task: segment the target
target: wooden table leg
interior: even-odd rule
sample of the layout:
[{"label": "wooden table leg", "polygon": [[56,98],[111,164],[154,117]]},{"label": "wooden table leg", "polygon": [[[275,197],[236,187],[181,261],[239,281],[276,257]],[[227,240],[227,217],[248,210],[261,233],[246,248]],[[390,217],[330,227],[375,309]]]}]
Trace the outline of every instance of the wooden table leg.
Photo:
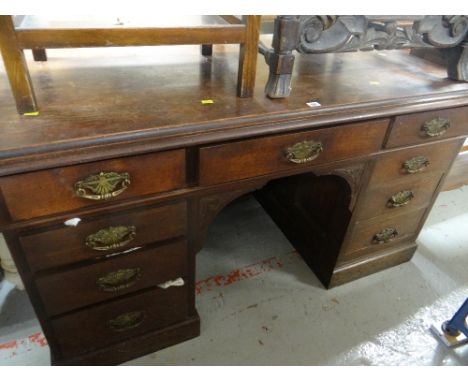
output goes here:
[{"label": "wooden table leg", "polygon": [[246,27],[246,42],[240,45],[240,51],[238,75],[238,85],[237,92],[239,97],[248,97],[252,96],[255,83],[256,66],[258,51],[258,45],[260,29],[261,16],[251,15],[249,16],[245,16],[244,20]]},{"label": "wooden table leg", "polygon": [[32,49],[32,51],[33,57],[35,61],[47,61],[47,57],[46,50],[44,49]]},{"label": "wooden table leg", "polygon": [[6,70],[19,113],[32,112],[37,111],[37,107],[34,93],[23,51],[18,44],[13,23],[12,16],[0,16],[0,48]]}]

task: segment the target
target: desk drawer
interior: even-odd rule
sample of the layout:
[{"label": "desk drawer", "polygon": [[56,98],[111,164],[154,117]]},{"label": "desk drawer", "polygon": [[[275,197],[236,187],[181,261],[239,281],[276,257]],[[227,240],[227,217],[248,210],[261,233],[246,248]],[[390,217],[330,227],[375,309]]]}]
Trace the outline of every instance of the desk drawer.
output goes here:
[{"label": "desk drawer", "polygon": [[100,205],[114,200],[118,200],[181,188],[185,185],[185,154],[184,150],[171,151],[103,161],[5,177],[0,179],[0,189],[10,216],[12,220],[23,220],[77,209],[82,207]]},{"label": "desk drawer", "polygon": [[21,236],[19,239],[29,265],[32,271],[36,271],[98,257],[140,246],[184,235],[186,234],[186,202],[180,202],[173,204],[150,208],[144,208],[114,215],[85,218],[75,227],[63,226],[52,228],[46,231]]},{"label": "desk drawer", "polygon": [[171,244],[114,257],[86,266],[49,275],[38,277],[36,283],[43,304],[48,315],[55,315],[69,311],[152,286],[181,277],[186,277],[188,273],[187,266],[186,241],[179,241]]},{"label": "desk drawer", "polygon": [[346,241],[345,247],[341,250],[342,254],[339,258],[340,263],[349,261],[359,257],[360,253],[359,251],[367,248],[372,247],[378,250],[406,240],[415,236],[419,228],[422,219],[426,210],[422,209],[410,213],[392,217],[381,217],[356,223],[349,234],[349,238]]},{"label": "desk drawer", "polygon": [[200,149],[200,177],[199,181],[202,186],[248,178],[277,172],[299,167],[308,167],[316,164],[333,162],[355,156],[368,154],[380,150],[388,124],[388,120],[377,120],[306,132],[253,139],[207,147]]},{"label": "desk drawer", "polygon": [[446,143],[441,143],[402,150],[380,156],[377,160],[373,172],[369,187],[379,187],[387,182],[397,179],[404,179],[413,180],[422,177],[429,173],[442,173],[446,171],[454,157],[458,154],[462,140]]},{"label": "desk drawer", "polygon": [[376,188],[369,187],[360,198],[359,204],[356,210],[356,218],[362,220],[382,215],[387,217],[423,207],[429,204],[440,181],[442,173],[426,174],[426,176],[414,179],[408,178],[399,179],[396,181],[385,183]]},{"label": "desk drawer", "polygon": [[459,108],[449,109],[405,115],[396,117],[391,129],[388,139],[385,146],[390,148],[415,144],[425,143],[451,137],[462,136],[468,134],[468,107],[461,107]]},{"label": "desk drawer", "polygon": [[51,321],[52,327],[63,356],[71,356],[107,346],[144,333],[150,331],[160,329],[182,321],[188,316],[188,289],[186,285],[179,287],[171,287],[165,290],[158,288],[139,294],[117,300],[100,306],[70,314]]}]

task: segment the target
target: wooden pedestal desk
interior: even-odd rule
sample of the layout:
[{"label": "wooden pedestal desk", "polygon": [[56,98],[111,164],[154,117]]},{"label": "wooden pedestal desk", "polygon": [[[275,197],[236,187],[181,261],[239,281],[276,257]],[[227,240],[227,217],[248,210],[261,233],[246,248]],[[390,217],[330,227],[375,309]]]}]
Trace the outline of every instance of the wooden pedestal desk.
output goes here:
[{"label": "wooden pedestal desk", "polygon": [[[416,248],[415,241],[468,130],[468,84],[447,80],[445,71],[405,52],[314,55],[297,58],[290,98],[270,101],[262,92],[268,76],[266,64],[257,63],[257,85],[252,99],[236,98],[237,54],[222,49],[210,59],[200,57],[197,49],[172,50],[173,57],[154,50],[134,51],[130,65],[126,60],[129,51],[92,50],[80,52],[53,51],[47,63],[29,64],[41,107],[39,117],[18,116],[4,72],[0,80],[0,228],[11,251],[50,346],[53,364],[116,364],[200,335],[194,292],[196,255],[203,245],[208,226],[223,207],[241,195],[252,191],[327,289],[410,260]],[[164,283],[179,280],[164,290]]]}]

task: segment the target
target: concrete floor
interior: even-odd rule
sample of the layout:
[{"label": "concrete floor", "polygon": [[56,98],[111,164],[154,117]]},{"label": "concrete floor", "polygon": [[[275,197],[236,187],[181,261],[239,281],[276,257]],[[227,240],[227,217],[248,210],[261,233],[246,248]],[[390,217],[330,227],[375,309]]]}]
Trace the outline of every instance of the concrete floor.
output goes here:
[{"label": "concrete floor", "polygon": [[[239,199],[225,209],[212,226],[206,244],[197,261],[197,308],[202,320],[201,337],[125,363],[129,365],[468,365],[468,344],[451,351],[439,344],[428,330],[431,324],[439,324],[452,316],[468,295],[468,186],[441,194],[418,240],[419,248],[412,261],[393,268],[331,290],[325,290],[274,224],[251,197]],[[0,365],[48,365],[50,360],[47,345],[26,294],[3,282],[0,286]]]}]

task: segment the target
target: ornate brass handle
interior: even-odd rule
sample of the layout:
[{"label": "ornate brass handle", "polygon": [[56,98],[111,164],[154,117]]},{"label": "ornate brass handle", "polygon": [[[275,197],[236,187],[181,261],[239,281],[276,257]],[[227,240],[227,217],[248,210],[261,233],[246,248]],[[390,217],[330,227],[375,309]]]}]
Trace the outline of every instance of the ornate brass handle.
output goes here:
[{"label": "ornate brass handle", "polygon": [[99,289],[105,292],[114,292],[122,290],[130,287],[140,278],[141,274],[141,268],[128,268],[126,269],[120,269],[116,271],[111,272],[99,278],[96,282]]},{"label": "ornate brass handle", "polygon": [[126,331],[137,327],[142,324],[146,317],[145,311],[133,311],[131,312],[127,312],[107,321],[107,325],[112,331],[119,332]]},{"label": "ornate brass handle", "polygon": [[428,158],[424,156],[417,156],[405,161],[402,166],[406,173],[410,174],[417,173],[422,171],[429,166],[430,162]]},{"label": "ornate brass handle", "polygon": [[450,126],[450,121],[447,119],[438,117],[424,123],[422,127],[422,130],[426,136],[433,137],[437,137],[443,135],[447,131]]},{"label": "ornate brass handle", "polygon": [[398,233],[397,229],[390,227],[389,227],[374,235],[372,242],[372,244],[379,244],[386,243],[397,237],[399,233]]},{"label": "ornate brass handle", "polygon": [[94,200],[106,200],[117,196],[127,189],[130,184],[130,176],[127,172],[122,173],[110,172],[102,172],[98,174],[91,175],[84,179],[75,183],[74,187],[76,195],[82,198]]},{"label": "ornate brass handle", "polygon": [[128,244],[135,238],[136,234],[136,226],[118,226],[116,227],[110,227],[102,229],[95,233],[88,236],[85,241],[86,246],[94,250],[103,251],[110,250],[122,247]]},{"label": "ornate brass handle", "polygon": [[291,162],[300,164],[309,162],[317,158],[323,150],[322,142],[310,141],[305,141],[297,143],[290,147],[286,148],[286,159]]},{"label": "ornate brass handle", "polygon": [[412,191],[408,190],[403,190],[391,196],[387,203],[387,207],[392,208],[396,208],[407,205],[414,197],[414,193]]}]

